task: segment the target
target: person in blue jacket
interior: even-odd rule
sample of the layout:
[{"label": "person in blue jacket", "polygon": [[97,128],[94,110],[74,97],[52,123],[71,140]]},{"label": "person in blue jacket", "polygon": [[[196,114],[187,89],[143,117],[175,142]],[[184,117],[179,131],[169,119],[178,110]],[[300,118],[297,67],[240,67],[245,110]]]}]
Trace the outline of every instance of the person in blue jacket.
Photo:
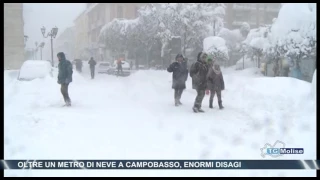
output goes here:
[{"label": "person in blue jacket", "polygon": [[182,104],[180,100],[181,100],[181,98],[183,91],[186,87],[185,81],[186,83],[188,76],[188,71],[187,64],[182,54],[178,54],[175,59],[176,61],[171,64],[167,69],[168,72],[172,73],[172,87],[174,90],[174,98],[175,106],[183,105]]}]

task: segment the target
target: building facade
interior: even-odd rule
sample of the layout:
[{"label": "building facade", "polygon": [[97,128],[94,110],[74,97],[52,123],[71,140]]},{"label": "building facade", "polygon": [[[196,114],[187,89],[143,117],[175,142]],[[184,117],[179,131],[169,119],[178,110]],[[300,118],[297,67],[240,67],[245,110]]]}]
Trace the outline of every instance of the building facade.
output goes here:
[{"label": "building facade", "polygon": [[87,54],[89,41],[88,40],[88,17],[85,13],[85,11],[83,11],[75,20],[74,22],[75,26],[75,44],[74,55],[76,59],[87,59],[89,58]]},{"label": "building facade", "polygon": [[4,3],[4,68],[7,69],[19,69],[23,63],[25,59],[24,58],[24,34],[23,7],[23,3]]},{"label": "building facade", "polygon": [[116,18],[122,19],[120,18],[127,19],[134,19],[138,17],[138,9],[147,3],[87,3],[87,8],[86,13],[88,17],[88,41],[90,52],[93,57],[98,60],[104,60],[108,57],[108,53],[105,49],[104,45],[98,43],[101,28],[106,24],[110,22]]},{"label": "building facade", "polygon": [[256,28],[262,25],[269,24],[271,24],[273,19],[278,17],[278,13],[279,13],[281,7],[281,3],[226,3],[226,27],[230,29],[235,29],[240,27],[243,22],[248,22],[251,28]]},{"label": "building facade", "polygon": [[[62,32],[61,32],[54,42],[53,44],[54,50],[54,57],[56,57],[56,54],[59,52],[64,52],[66,56],[67,59],[71,61],[75,59],[75,28],[74,26],[72,27],[67,28]],[[58,63],[56,59],[55,65],[56,64]]]}]

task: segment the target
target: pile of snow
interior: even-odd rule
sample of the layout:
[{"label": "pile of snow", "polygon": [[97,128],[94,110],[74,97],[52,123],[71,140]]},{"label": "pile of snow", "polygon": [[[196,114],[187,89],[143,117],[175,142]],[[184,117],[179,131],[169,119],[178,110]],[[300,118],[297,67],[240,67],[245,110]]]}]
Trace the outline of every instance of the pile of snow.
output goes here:
[{"label": "pile of snow", "polygon": [[38,78],[43,78],[51,74],[52,70],[51,64],[47,61],[41,60],[28,60],[24,62],[20,69],[18,80],[32,80]]},{"label": "pile of snow", "polygon": [[228,53],[228,49],[226,45],[226,41],[223,38],[215,36],[211,36],[206,38],[203,40],[203,51],[214,56],[219,56],[219,54],[222,55],[225,60],[228,60],[229,58]]},{"label": "pile of snow", "polygon": [[312,84],[311,92],[312,96],[316,101],[316,78],[317,74],[316,69],[313,75]]},{"label": "pile of snow", "polygon": [[[243,71],[233,71],[229,68],[222,70],[224,74],[226,89],[222,94],[223,102],[226,108],[222,111],[217,108],[217,98],[214,99],[214,110],[208,107],[209,96],[204,97],[203,106],[206,113],[200,114],[194,114],[191,109],[197,92],[192,89],[192,80],[188,78],[186,90],[182,97],[184,105],[175,109],[173,105],[172,74],[162,71],[140,71],[127,78],[121,78],[105,75],[97,75],[93,81],[89,77],[89,68],[87,64],[82,75],[88,75],[83,84],[78,82],[78,75],[74,76],[74,81],[70,86],[69,92],[74,106],[70,108],[62,108],[63,101],[59,86],[54,80],[38,79],[30,82],[18,81],[5,87],[4,115],[4,153],[5,159],[257,159],[262,160],[260,149],[267,143],[273,143],[278,139],[284,142],[290,147],[301,147],[305,148],[305,153],[300,155],[284,155],[278,159],[314,159],[316,155],[316,109],[309,108],[309,99],[305,98],[310,95],[310,83],[290,78],[278,78],[256,77],[255,72],[257,68],[247,69]],[[163,176],[164,174],[174,176],[306,176],[316,176],[316,171],[272,170],[241,171],[237,170],[213,171],[194,170],[190,171],[180,170],[155,170],[145,171],[137,170],[103,171],[96,170],[88,171],[58,170],[51,171],[45,170],[11,171],[5,170],[5,176],[120,176]],[[115,136],[118,132],[123,132],[121,136]],[[145,91],[140,90],[147,87]]]}]

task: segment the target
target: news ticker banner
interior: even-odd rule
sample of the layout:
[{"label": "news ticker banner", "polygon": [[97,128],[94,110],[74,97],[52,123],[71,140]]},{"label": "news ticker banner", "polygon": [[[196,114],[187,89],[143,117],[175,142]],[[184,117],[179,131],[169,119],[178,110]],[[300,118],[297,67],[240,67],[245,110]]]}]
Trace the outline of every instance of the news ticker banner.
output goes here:
[{"label": "news ticker banner", "polygon": [[148,169],[153,170],[157,169],[162,170],[185,169],[202,169],[206,170],[213,169],[288,169],[286,170],[295,169],[319,169],[319,160],[1,160],[1,169],[70,169],[116,169],[120,170],[131,169]]}]

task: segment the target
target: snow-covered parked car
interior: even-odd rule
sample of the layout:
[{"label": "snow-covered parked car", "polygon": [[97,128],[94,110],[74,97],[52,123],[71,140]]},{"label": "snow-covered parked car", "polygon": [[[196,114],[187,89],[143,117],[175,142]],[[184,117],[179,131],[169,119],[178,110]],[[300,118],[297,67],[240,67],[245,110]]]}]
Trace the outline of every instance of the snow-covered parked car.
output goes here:
[{"label": "snow-covered parked car", "polygon": [[19,73],[18,80],[26,81],[30,81],[35,79],[38,78],[43,78],[49,75],[52,76],[53,76],[52,72],[53,70],[51,66],[51,63],[45,60],[28,60],[24,62],[20,69]]},{"label": "snow-covered parked car", "polygon": [[110,63],[108,62],[100,62],[98,65],[97,72],[100,73],[108,73],[108,72],[111,67]]}]

